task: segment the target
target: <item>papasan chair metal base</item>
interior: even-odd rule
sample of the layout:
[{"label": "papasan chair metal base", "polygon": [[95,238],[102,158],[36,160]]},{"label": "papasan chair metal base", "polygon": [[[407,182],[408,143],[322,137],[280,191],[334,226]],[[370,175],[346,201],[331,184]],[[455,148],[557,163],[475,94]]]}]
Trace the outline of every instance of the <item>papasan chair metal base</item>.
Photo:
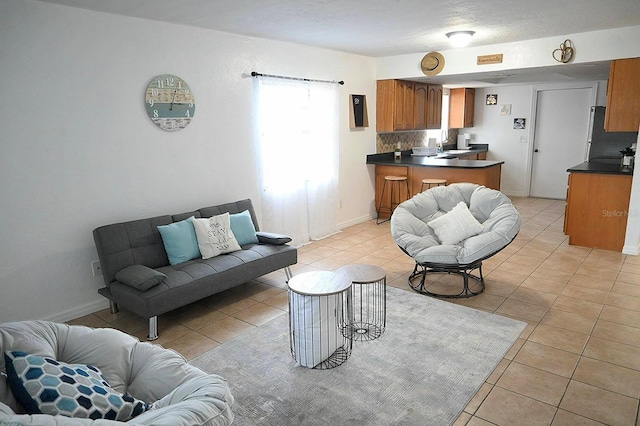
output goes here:
[{"label": "papasan chair metal base", "polygon": [[[481,261],[467,265],[458,265],[454,266],[450,265],[429,263],[415,264],[414,269],[408,279],[408,283],[411,288],[419,293],[434,297],[449,298],[467,298],[481,294],[485,289],[484,279],[482,273],[482,262]],[[449,294],[437,293],[427,290],[425,284],[426,276],[430,273],[444,273],[461,275],[463,278],[463,285],[462,289],[459,293]],[[476,283],[473,289],[470,285],[470,280]],[[478,270],[478,275],[471,274],[474,270]]]}]

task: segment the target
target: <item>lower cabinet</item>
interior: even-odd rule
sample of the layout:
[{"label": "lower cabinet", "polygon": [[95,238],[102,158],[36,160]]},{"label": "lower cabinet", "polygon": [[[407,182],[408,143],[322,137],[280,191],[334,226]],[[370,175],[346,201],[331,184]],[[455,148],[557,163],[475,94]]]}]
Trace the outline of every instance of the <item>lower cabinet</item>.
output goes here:
[{"label": "lower cabinet", "polygon": [[[413,196],[420,192],[423,179],[431,178],[446,179],[448,184],[462,182],[470,182],[485,186],[493,189],[500,190],[501,172],[501,164],[496,164],[489,167],[475,167],[465,168],[443,167],[418,167],[375,165],[375,205],[376,211],[382,200],[382,205],[386,207],[390,206],[391,201],[389,184],[387,184],[387,189],[383,197],[382,191],[384,186],[385,176],[391,175],[398,176],[406,176],[409,189],[410,196]],[[403,182],[400,187],[400,201],[405,201],[407,198],[406,189]],[[388,212],[382,210],[379,218],[389,218]],[[394,203],[398,201],[394,196]]]},{"label": "lower cabinet", "polygon": [[564,233],[569,236],[569,244],[592,248],[621,252],[624,245],[631,190],[632,176],[626,175],[591,173],[578,173],[572,172],[569,176],[569,180],[567,196],[567,204],[565,214]]},{"label": "lower cabinet", "polygon": [[459,157],[459,159],[464,160],[486,160],[487,156],[487,153],[485,152],[482,153],[464,156]]},{"label": "lower cabinet", "polygon": [[469,182],[485,186],[492,189],[500,190],[501,174],[501,165],[497,164],[489,167],[469,168],[435,167],[411,167],[409,173],[409,188],[412,196],[418,194],[421,188],[423,179],[446,179],[447,185],[454,183]]}]

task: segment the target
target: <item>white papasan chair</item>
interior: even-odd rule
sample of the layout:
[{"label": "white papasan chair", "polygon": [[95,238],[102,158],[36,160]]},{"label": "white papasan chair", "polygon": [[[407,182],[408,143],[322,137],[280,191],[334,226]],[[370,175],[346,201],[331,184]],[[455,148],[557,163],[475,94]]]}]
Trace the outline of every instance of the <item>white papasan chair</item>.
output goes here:
[{"label": "white papasan chair", "polygon": [[[445,186],[439,186],[425,191],[400,204],[393,213],[391,220],[391,233],[399,247],[407,254],[415,260],[415,267],[408,280],[411,288],[420,293],[436,297],[459,298],[469,297],[482,293],[485,287],[484,278],[482,274],[482,261],[492,256],[510,244],[518,233],[521,225],[520,215],[509,198],[500,192],[480,185],[469,183],[456,183]],[[462,289],[443,293],[427,289],[429,282],[425,283],[428,273],[450,273],[462,275]],[[459,235],[468,235],[472,235],[457,241]],[[472,274],[477,270],[478,275]]]},{"label": "white papasan chair", "polygon": [[[41,321],[25,321],[0,324],[0,425],[70,425],[116,425],[120,424],[181,426],[206,425],[214,426],[231,424],[234,416],[231,409],[234,399],[225,380],[218,376],[208,374],[190,364],[177,352],[144,342],[117,330],[106,328],[95,328]],[[19,404],[9,386],[4,354],[13,353],[33,354],[35,359],[49,358],[69,364],[91,365],[100,369],[108,384],[115,392],[128,395],[150,405],[149,409],[125,422],[101,419],[79,418],[48,414],[26,414],[23,406]],[[15,366],[16,362],[12,358],[11,365]]]}]

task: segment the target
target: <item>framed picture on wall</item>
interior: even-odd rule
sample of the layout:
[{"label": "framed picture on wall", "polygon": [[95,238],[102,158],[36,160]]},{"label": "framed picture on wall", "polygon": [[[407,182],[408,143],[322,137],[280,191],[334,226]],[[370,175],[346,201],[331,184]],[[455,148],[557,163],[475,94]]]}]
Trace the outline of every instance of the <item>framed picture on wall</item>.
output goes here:
[{"label": "framed picture on wall", "polygon": [[486,95],[486,105],[493,106],[493,105],[497,105],[498,95],[496,94],[490,94]]},{"label": "framed picture on wall", "polygon": [[515,118],[514,120],[513,129],[525,129],[526,121],[526,119],[524,118]]},{"label": "framed picture on wall", "polygon": [[368,116],[366,102],[366,95],[360,95],[350,94],[350,106],[349,113],[350,128],[360,128],[369,126],[368,120]]}]

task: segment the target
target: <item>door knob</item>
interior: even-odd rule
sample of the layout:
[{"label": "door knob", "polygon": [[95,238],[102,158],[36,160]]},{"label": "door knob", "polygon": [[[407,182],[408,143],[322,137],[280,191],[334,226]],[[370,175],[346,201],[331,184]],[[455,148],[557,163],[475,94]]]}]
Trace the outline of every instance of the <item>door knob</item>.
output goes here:
[{"label": "door knob", "polygon": [[538,149],[534,149],[534,153],[535,151],[536,153],[540,151]]}]

